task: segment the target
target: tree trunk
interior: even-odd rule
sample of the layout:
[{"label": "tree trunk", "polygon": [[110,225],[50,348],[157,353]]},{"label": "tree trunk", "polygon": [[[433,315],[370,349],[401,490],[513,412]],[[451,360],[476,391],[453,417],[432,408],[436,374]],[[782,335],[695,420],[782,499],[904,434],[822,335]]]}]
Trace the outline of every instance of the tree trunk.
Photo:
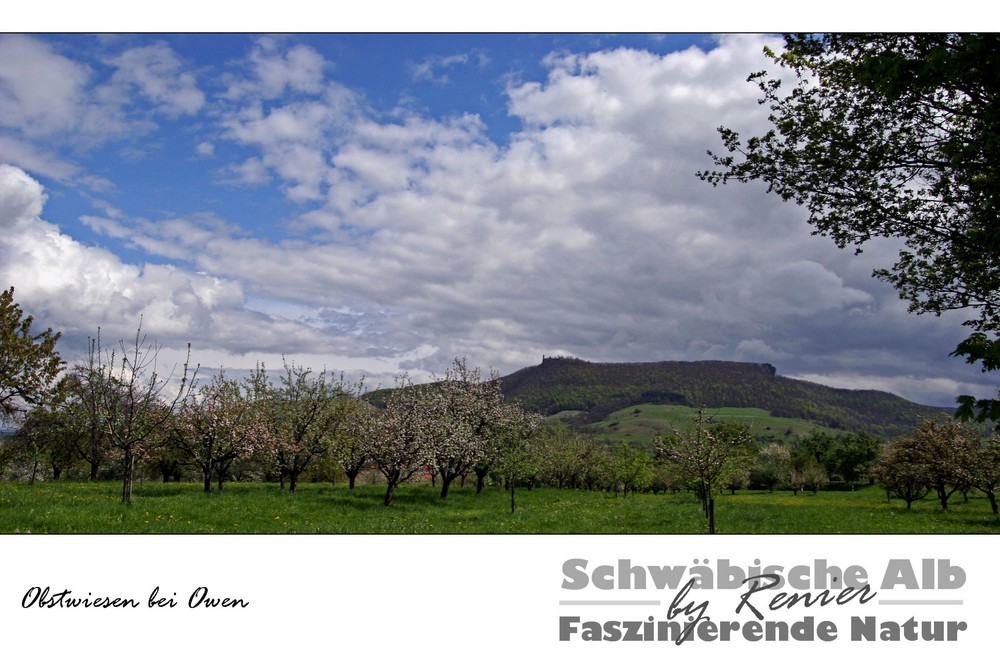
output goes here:
[{"label": "tree trunk", "polygon": [[715,525],[714,502],[714,498],[709,497],[708,502],[709,533],[710,534],[715,534]]},{"label": "tree trunk", "polygon": [[206,493],[210,493],[212,490],[212,475],[211,468],[209,468],[204,471],[203,478],[203,491]]},{"label": "tree trunk", "polygon": [[135,459],[134,454],[130,451],[126,451],[124,459],[123,474],[122,502],[129,505],[132,501],[132,491]]},{"label": "tree trunk", "polygon": [[515,514],[515,490],[516,486],[514,483],[510,483],[511,501],[511,514]]},{"label": "tree trunk", "polygon": [[389,507],[392,502],[395,485],[389,482],[384,498],[384,506]]},{"label": "tree trunk", "polygon": [[98,462],[94,461],[95,462],[90,462],[90,468],[89,479],[92,481],[97,481],[99,474],[99,466]]},{"label": "tree trunk", "polygon": [[354,490],[356,482],[357,472],[352,472],[354,473],[348,472],[348,480],[349,490]]},{"label": "tree trunk", "polygon": [[294,493],[297,488],[297,481],[298,473],[294,471],[289,471],[289,492]]},{"label": "tree trunk", "polygon": [[457,476],[453,474],[447,475],[442,474],[441,479],[442,483],[441,488],[440,498],[443,499],[447,498],[448,492],[452,483]]},{"label": "tree trunk", "polygon": [[215,467],[215,471],[217,482],[216,489],[220,491],[223,489],[224,483],[228,477],[228,472],[231,466],[233,459],[229,459],[222,462],[217,463]]},{"label": "tree trunk", "polygon": [[938,488],[938,494],[942,510],[948,510],[948,498],[950,494],[946,493],[944,487],[942,486]]}]

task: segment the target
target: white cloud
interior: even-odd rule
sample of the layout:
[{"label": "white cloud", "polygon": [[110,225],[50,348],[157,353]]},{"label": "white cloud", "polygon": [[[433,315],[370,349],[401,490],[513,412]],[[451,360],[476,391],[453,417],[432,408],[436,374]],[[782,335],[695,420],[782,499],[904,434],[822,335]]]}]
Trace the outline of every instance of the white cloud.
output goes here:
[{"label": "white cloud", "polygon": [[250,76],[232,77],[227,93],[229,98],[241,98],[245,97],[271,99],[278,98],[287,92],[298,93],[319,93],[324,85],[324,71],[331,67],[320,54],[309,46],[298,44],[285,49],[283,40],[277,37],[267,36],[257,40],[247,59],[246,68]]},{"label": "white cloud", "polygon": [[129,98],[133,90],[137,91],[162,112],[171,115],[196,113],[205,104],[205,95],[198,87],[194,75],[183,70],[183,64],[175,52],[164,41],[129,49],[106,59],[106,63],[117,68],[111,79],[112,85],[120,87],[124,98]]},{"label": "white cloud", "polygon": [[766,308],[771,315],[778,317],[815,315],[824,311],[836,310],[841,312],[851,308],[874,306],[874,299],[868,292],[845,286],[842,278],[815,260],[799,260],[788,263],[756,268],[736,286],[735,291],[744,302],[753,303],[755,308]]},{"label": "white cloud", "polygon": [[449,78],[446,73],[438,73],[442,70],[458,65],[467,64],[470,60],[469,54],[456,54],[449,56],[434,56],[426,58],[418,63],[411,63],[409,68],[412,79],[416,81],[429,81],[441,85],[448,84]]},{"label": "white cloud", "polygon": [[[17,286],[20,300],[42,321],[60,322],[62,330],[79,337],[94,334],[99,326],[113,336],[127,335],[144,315],[144,327],[161,337],[220,342],[236,347],[247,344],[244,327],[256,329],[262,341],[271,338],[272,345],[279,337],[268,331],[268,318],[255,317],[243,307],[243,290],[234,282],[161,264],[132,265],[124,262],[107,250],[86,246],[65,235],[56,226],[40,219],[45,197],[41,185],[18,168],[0,164],[0,227],[5,228],[0,243],[0,281]],[[119,234],[125,233],[119,224],[113,230]],[[294,337],[304,338],[300,330]]]},{"label": "white cloud", "polygon": [[30,137],[71,132],[80,126],[80,111],[90,74],[88,68],[59,54],[48,44],[36,38],[18,35],[0,35],[0,125],[16,129]]},{"label": "white cloud", "polygon": [[20,169],[4,164],[0,164],[0,228],[15,230],[29,224],[40,215],[45,201],[45,196],[41,185]]},{"label": "white cloud", "polygon": [[140,143],[140,139],[157,128],[156,118],[160,115],[194,114],[204,106],[205,99],[192,74],[184,70],[183,63],[167,44],[160,42],[105,56],[104,61],[91,66],[72,60],[60,52],[59,41],[24,35],[0,35],[0,159],[88,193],[109,193],[116,187],[103,173],[89,173],[74,159],[109,142],[118,142],[118,156],[127,160],[138,160],[157,148],[155,142]]},{"label": "white cloud", "polygon": [[219,182],[223,184],[252,186],[265,184],[271,181],[271,176],[263,160],[257,157],[251,157],[238,164],[230,165],[225,168]]},{"label": "white cloud", "polygon": [[128,108],[136,102],[132,93],[136,90],[167,114],[190,113],[199,109],[204,100],[191,75],[182,71],[180,61],[167,45],[159,44],[127,50],[106,60],[115,70],[109,78],[101,80],[92,68],[61,55],[51,44],[33,36],[1,35],[0,40],[0,125],[24,137],[35,141],[45,139],[65,145],[90,147],[112,139],[140,136],[157,127],[147,114],[130,115]]},{"label": "white cloud", "polygon": [[88,173],[79,165],[48,150],[39,148],[31,143],[0,135],[0,161],[17,165],[29,171],[62,183],[78,185],[92,192],[105,193],[115,190],[114,184],[106,177]]},{"label": "white cloud", "polygon": [[799,379],[833,387],[860,390],[873,390],[890,392],[905,397],[917,403],[942,407],[954,407],[954,398],[960,395],[972,395],[980,397],[989,397],[996,394],[996,386],[983,382],[977,383],[957,381],[951,377],[934,377],[910,375],[890,375],[835,373],[813,373],[793,376]]},{"label": "white cloud", "polygon": [[341,133],[352,125],[358,112],[353,94],[338,86],[332,85],[322,91],[318,99],[304,100],[266,108],[256,100],[225,114],[222,122],[225,138],[260,152],[260,157],[247,159],[240,167],[230,168],[230,172],[250,184],[264,182],[266,173],[273,173],[283,182],[282,189],[293,201],[300,202],[320,199],[331,176],[332,169],[328,161],[329,152],[335,147]]}]

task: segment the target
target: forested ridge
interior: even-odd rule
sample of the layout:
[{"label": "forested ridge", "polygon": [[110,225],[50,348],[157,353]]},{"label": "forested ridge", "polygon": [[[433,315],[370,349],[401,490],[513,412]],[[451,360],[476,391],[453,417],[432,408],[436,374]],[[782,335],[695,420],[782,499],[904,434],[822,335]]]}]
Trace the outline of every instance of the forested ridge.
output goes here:
[{"label": "forested ridge", "polygon": [[884,391],[839,389],[778,375],[775,367],[768,364],[717,361],[673,361],[614,363],[600,363],[561,357],[546,357],[539,366],[528,367],[501,378],[501,384],[506,398],[547,416],[564,411],[581,411],[577,418],[581,424],[600,420],[616,410],[642,403],[671,404],[711,408],[732,407],[765,409],[774,416],[804,419],[823,426],[851,431],[863,431],[891,438],[914,430],[927,418],[947,418],[953,414],[953,409],[920,405]]}]

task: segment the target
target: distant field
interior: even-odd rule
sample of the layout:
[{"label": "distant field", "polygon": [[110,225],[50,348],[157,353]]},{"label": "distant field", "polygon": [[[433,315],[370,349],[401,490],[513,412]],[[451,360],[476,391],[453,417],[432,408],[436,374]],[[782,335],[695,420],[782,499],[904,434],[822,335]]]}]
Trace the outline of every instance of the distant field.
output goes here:
[{"label": "distant field", "polygon": [[[687,406],[643,404],[617,411],[604,420],[588,425],[587,430],[601,440],[624,440],[648,446],[656,435],[668,435],[676,431],[684,433],[693,429],[698,410]],[[738,422],[747,424],[756,436],[779,442],[791,441],[808,435],[814,431],[836,435],[846,432],[820,426],[808,421],[800,419],[772,417],[766,410],[755,408],[706,408],[705,415],[718,422]]]},{"label": "distant field", "polygon": [[[36,483],[4,482],[0,484],[0,533],[175,533],[233,533],[237,534],[332,533],[445,533],[502,534],[635,533],[698,534],[707,531],[698,502],[688,493],[617,497],[608,493],[553,489],[517,490],[517,512],[510,514],[509,496],[500,489],[488,489],[478,497],[470,487],[453,489],[447,501],[439,500],[436,489],[422,484],[401,487],[391,508],[382,507],[383,485],[361,485],[352,492],[343,485],[304,484],[292,495],[274,485],[233,483],[221,493],[204,494],[197,484],[144,483],[136,486],[133,505],[124,507],[118,500],[119,486],[115,483],[61,482]],[[901,501],[887,502],[883,491],[875,486],[854,491],[823,491],[817,495],[786,492],[742,492],[717,498],[717,532],[766,534],[1000,533],[1000,527],[984,498],[953,496],[948,512],[941,511],[933,499],[918,501],[908,513]]]}]

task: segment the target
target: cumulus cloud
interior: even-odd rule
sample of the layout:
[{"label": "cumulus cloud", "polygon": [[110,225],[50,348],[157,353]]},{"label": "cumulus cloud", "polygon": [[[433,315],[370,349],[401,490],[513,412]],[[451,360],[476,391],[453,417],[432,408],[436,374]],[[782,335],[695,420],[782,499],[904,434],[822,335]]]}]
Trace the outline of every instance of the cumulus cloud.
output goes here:
[{"label": "cumulus cloud", "polygon": [[0,164],[0,227],[8,230],[13,231],[28,225],[41,214],[45,199],[42,186],[23,171],[10,165]]},{"label": "cumulus cloud", "polygon": [[[281,354],[384,374],[404,367],[429,376],[458,356],[507,371],[538,362],[543,354],[569,354],[593,360],[635,361],[716,358],[776,363],[781,373],[890,387],[924,399],[955,388],[937,382],[955,369],[939,363],[960,338],[955,318],[913,318],[888,287],[872,280],[870,271],[893,253],[888,244],[856,257],[811,234],[799,212],[752,186],[714,189],[694,178],[707,165],[706,149],[718,146],[718,125],[760,132],[768,122],[745,75],[768,64],[760,51],[774,40],[759,36],[726,36],[709,51],[696,48],[665,55],[631,49],[552,54],[543,80],[512,80],[506,90],[507,109],[523,128],[497,144],[474,113],[433,119],[414,113],[381,114],[365,106],[363,96],[329,78],[334,66],[313,48],[273,37],[255,41],[246,59],[222,76],[219,99],[196,97],[194,84],[167,52],[128,53],[113,61],[124,80],[155,102],[183,89],[172,113],[210,113],[215,133],[199,125],[197,154],[227,161],[221,172],[252,200],[254,189],[274,182],[289,205],[284,219],[265,221],[271,234],[249,233],[250,223],[208,211],[140,218],[109,209],[82,219],[92,231],[158,258],[158,263],[130,264],[99,248],[83,245],[41,218],[44,190],[22,171],[8,168],[0,185],[0,223],[16,230],[0,241],[4,274],[50,314],[85,330],[101,322],[120,321],[131,327],[140,311],[167,336],[191,339],[229,363],[247,354],[272,359]],[[78,93],[86,88],[86,72],[49,49],[41,54],[62,64],[65,88]],[[0,100],[26,119],[35,107],[27,97],[0,92]],[[433,77],[453,62],[427,60],[425,77]],[[899,379],[931,376],[925,390]]]},{"label": "cumulus cloud", "polygon": [[[41,217],[46,196],[41,185],[18,168],[0,164],[0,264],[0,283],[16,285],[20,302],[42,322],[52,322],[76,345],[101,329],[107,338],[130,337],[140,321],[147,334],[179,349],[188,341],[197,349],[221,351],[230,358],[257,350],[333,352],[328,338],[303,325],[262,314],[246,307],[246,295],[237,282],[164,264],[129,264],[107,250],[81,244]],[[114,234],[125,234],[126,226],[114,226]],[[253,366],[253,359],[243,361],[244,366]],[[190,243],[190,228],[183,233]]]},{"label": "cumulus cloud", "polygon": [[329,162],[330,154],[342,133],[353,125],[359,107],[355,95],[343,87],[331,84],[317,99],[309,99],[266,107],[255,99],[246,104],[225,112],[222,122],[224,138],[261,153],[259,157],[248,158],[242,165],[231,169],[231,173],[249,184],[264,182],[271,173],[280,179],[283,191],[295,202],[319,200],[330,181],[332,168]]},{"label": "cumulus cloud", "polygon": [[87,173],[81,165],[58,151],[67,148],[79,154],[111,142],[120,142],[119,155],[141,158],[154,146],[148,143],[139,146],[138,140],[157,128],[157,118],[194,114],[204,106],[205,98],[195,79],[169,45],[159,42],[106,55],[98,68],[72,60],[62,53],[58,43],[24,35],[0,35],[0,159],[90,193],[106,193],[116,188],[108,178],[98,173]]},{"label": "cumulus cloud", "polygon": [[449,56],[435,56],[426,58],[417,63],[411,63],[409,67],[411,77],[416,81],[427,81],[442,85],[447,84],[449,80],[448,74],[441,71],[457,65],[463,65],[471,61],[469,54],[457,54]]},{"label": "cumulus cloud", "polygon": [[113,139],[145,134],[157,126],[147,114],[132,117],[126,109],[135,103],[135,92],[157,106],[154,110],[171,115],[196,112],[205,101],[192,74],[183,71],[180,60],[168,45],[161,43],[130,49],[104,59],[113,72],[104,80],[89,66],[76,62],[59,53],[53,45],[36,37],[19,35],[1,35],[0,40],[0,125],[32,140],[44,138],[75,146],[88,147]]},{"label": "cumulus cloud", "polygon": [[171,115],[196,113],[205,103],[204,93],[199,89],[194,75],[185,71],[179,56],[164,42],[158,42],[150,45],[128,49],[119,54],[106,59],[106,63],[117,68],[111,80],[112,85],[121,89],[123,96],[127,98],[133,90],[152,103],[162,112]]},{"label": "cumulus cloud", "polygon": [[953,377],[939,377],[923,375],[889,375],[838,373],[808,373],[794,376],[799,379],[829,386],[884,391],[903,396],[915,402],[943,407],[954,407],[953,398],[962,395],[970,395],[989,397],[996,393],[996,386],[985,382],[956,381]]},{"label": "cumulus cloud", "polygon": [[735,288],[738,294],[745,300],[759,302],[760,296],[768,295],[772,301],[763,305],[774,317],[801,316],[810,316],[831,310],[844,311],[848,309],[873,305],[875,300],[871,294],[862,290],[845,286],[843,279],[832,271],[813,260],[799,260],[788,263],[761,267]]},{"label": "cumulus cloud", "polygon": [[89,69],[56,52],[52,46],[32,37],[17,35],[0,35],[0,125],[18,130],[29,137],[69,132],[80,126],[80,112],[90,75]]},{"label": "cumulus cloud", "polygon": [[257,39],[243,65],[248,75],[231,74],[226,96],[230,98],[242,98],[247,97],[273,99],[288,91],[295,93],[318,93],[324,87],[324,72],[331,65],[314,49],[305,45],[298,44],[285,48],[282,38],[267,36]]}]

